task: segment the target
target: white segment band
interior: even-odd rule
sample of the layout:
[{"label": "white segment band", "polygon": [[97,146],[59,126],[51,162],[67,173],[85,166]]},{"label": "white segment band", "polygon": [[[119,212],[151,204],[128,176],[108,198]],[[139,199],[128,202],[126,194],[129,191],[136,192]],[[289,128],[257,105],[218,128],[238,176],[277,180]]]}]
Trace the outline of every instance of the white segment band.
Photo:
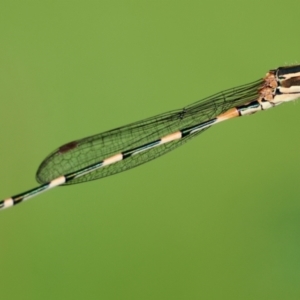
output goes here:
[{"label": "white segment band", "polygon": [[4,200],[4,204],[3,209],[8,208],[14,205],[13,199],[11,198],[6,199]]},{"label": "white segment band", "polygon": [[180,131],[176,131],[178,132],[175,132],[171,134],[165,136],[161,138],[160,144],[168,143],[169,142],[180,139],[182,137],[182,133]]},{"label": "white segment band", "polygon": [[103,162],[102,166],[110,165],[111,164],[122,160],[123,158],[123,157],[122,153],[120,153],[103,160]]},{"label": "white segment band", "polygon": [[66,180],[65,176],[61,176],[53,180],[49,183],[49,189],[57,186],[61,185],[66,182]]}]

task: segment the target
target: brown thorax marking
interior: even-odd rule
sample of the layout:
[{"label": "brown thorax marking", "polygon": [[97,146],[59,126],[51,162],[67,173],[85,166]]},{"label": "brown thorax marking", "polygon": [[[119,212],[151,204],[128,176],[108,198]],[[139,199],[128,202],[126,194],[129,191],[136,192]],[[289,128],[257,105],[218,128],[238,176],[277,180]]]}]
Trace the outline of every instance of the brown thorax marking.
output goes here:
[{"label": "brown thorax marking", "polygon": [[270,87],[263,87],[260,91],[260,98],[262,98],[262,100],[272,101],[274,97],[274,94],[273,96],[274,89]]},{"label": "brown thorax marking", "polygon": [[272,101],[274,98],[274,92],[278,85],[275,74],[275,73],[271,71],[269,72],[268,72],[264,78],[264,83],[262,87],[259,91],[260,95],[258,99],[258,102],[262,102],[263,100]]},{"label": "brown thorax marking", "polygon": [[267,73],[264,79],[265,84],[263,85],[269,87],[273,89],[275,89],[279,86],[278,85],[275,74],[273,74],[275,73],[271,71]]},{"label": "brown thorax marking", "polygon": [[292,86],[300,86],[300,76],[296,76],[298,77],[291,77],[287,79],[281,81],[281,86],[287,88],[288,88]]}]

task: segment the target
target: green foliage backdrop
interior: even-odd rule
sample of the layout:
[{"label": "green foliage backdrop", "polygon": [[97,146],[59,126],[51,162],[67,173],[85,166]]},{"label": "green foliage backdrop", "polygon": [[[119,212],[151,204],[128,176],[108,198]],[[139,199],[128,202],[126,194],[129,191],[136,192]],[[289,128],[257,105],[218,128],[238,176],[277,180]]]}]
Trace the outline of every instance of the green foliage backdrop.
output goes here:
[{"label": "green foliage backdrop", "polygon": [[[273,299],[300,299],[300,239],[300,188],[299,183],[300,167],[300,105],[296,102],[251,116],[238,119],[216,126],[179,149],[157,160],[128,172],[98,181],[56,189],[17,207],[0,213],[1,299],[64,299]],[[116,127],[172,109],[179,108],[224,89],[253,81],[263,76],[270,69],[299,62],[299,1],[233,1],[155,1],[17,1],[2,0],[0,4],[1,45],[0,50],[0,197],[4,198],[35,186],[34,173],[42,159],[57,147],[69,141]]]}]

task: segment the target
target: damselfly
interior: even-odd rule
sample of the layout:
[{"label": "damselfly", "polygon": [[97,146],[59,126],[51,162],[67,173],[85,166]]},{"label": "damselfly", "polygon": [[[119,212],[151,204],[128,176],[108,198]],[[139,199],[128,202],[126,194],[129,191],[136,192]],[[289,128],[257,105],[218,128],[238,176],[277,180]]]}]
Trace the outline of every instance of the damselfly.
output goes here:
[{"label": "damselfly", "polygon": [[252,83],[223,91],[187,106],[185,108],[168,112],[118,128],[102,133],[67,143],[53,152],[42,162],[37,171],[36,178],[41,185],[33,189],[0,201],[0,209],[8,208],[30,198],[57,186],[75,184],[98,179],[127,170],[147,162],[170,151],[203,132],[211,126],[226,120],[241,116],[247,115],[274,107],[282,103],[297,99],[300,95],[300,64],[295,66],[281,67],[269,71],[265,77]]}]

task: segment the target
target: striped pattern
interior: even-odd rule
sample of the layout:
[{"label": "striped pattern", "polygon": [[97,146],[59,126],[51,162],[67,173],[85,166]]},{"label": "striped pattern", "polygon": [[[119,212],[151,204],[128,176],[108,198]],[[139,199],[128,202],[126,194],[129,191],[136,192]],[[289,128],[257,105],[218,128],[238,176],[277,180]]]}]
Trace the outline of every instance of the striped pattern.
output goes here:
[{"label": "striped pattern", "polygon": [[[297,99],[300,93],[300,66],[293,66],[291,67],[283,67],[270,71],[267,75],[257,91],[256,99],[230,108],[218,115],[212,118],[199,123],[192,126],[188,126],[163,136],[159,139],[151,140],[143,144],[109,156],[104,159],[64,175],[59,176],[47,183],[45,183],[38,187],[4,200],[0,201],[0,209],[4,209],[20,203],[34,196],[36,196],[55,187],[71,182],[105,167],[119,163],[123,161],[133,159],[133,157],[146,153],[155,148],[181,140],[199,133],[216,124],[236,117],[248,115],[271,108],[285,102]],[[50,158],[55,154],[61,157],[71,154],[82,142],[86,142],[86,138],[81,141],[75,141],[67,144],[59,148],[58,151],[51,155]],[[189,109],[184,109],[180,112],[179,121],[184,120],[191,110],[197,107],[192,105]],[[235,96],[240,97],[240,88]],[[202,113],[201,106],[198,105],[199,113]],[[173,118],[176,114],[169,114],[168,116]],[[203,103],[203,112],[207,108]],[[142,163],[151,160],[146,158]],[[120,130],[127,130],[125,126]],[[214,105],[210,105],[210,110],[213,106]],[[164,126],[168,126],[167,122]],[[245,97],[247,100],[247,93]]]}]

